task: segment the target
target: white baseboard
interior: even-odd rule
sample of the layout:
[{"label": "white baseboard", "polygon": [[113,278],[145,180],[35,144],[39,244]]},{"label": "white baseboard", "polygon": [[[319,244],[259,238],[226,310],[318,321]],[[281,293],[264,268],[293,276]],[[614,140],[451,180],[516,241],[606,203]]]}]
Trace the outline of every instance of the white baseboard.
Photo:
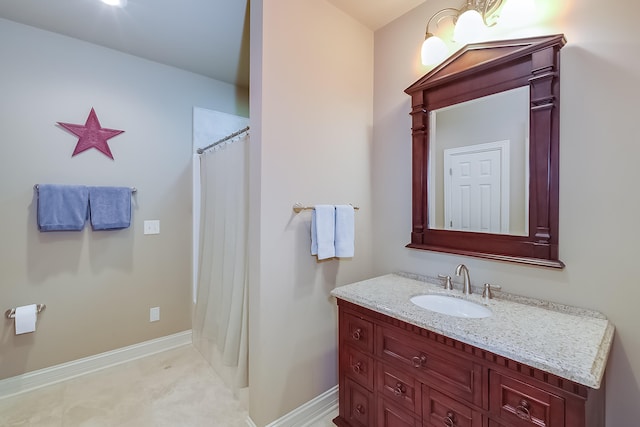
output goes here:
[{"label": "white baseboard", "polygon": [[[319,421],[330,413],[338,408],[338,387],[337,385],[332,388],[273,422],[265,427],[308,427]],[[255,423],[249,417],[246,424],[250,427],[257,427]]]},{"label": "white baseboard", "polygon": [[42,369],[5,379],[0,381],[0,398],[3,398],[53,384],[119,364],[192,343],[192,330],[183,332],[136,344],[111,351]]}]

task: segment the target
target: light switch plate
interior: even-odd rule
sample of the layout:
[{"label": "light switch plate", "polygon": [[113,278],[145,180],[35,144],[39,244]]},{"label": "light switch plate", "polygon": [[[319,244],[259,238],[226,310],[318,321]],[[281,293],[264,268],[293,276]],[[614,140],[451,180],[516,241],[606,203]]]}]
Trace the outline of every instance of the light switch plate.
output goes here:
[{"label": "light switch plate", "polygon": [[160,221],[158,220],[145,220],[144,223],[144,233],[145,235],[150,234],[159,234],[160,232]]},{"label": "light switch plate", "polygon": [[150,308],[150,322],[160,321],[160,307],[152,307],[154,308]]}]

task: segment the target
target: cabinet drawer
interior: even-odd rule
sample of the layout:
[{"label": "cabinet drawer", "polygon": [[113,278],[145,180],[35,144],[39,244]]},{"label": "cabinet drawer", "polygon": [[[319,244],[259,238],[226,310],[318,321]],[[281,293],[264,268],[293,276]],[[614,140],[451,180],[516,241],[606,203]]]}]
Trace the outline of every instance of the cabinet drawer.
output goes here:
[{"label": "cabinet drawer", "polygon": [[342,418],[345,418],[351,427],[372,427],[374,419],[373,413],[374,409],[372,393],[356,383],[347,378],[345,381],[345,408],[340,410]]},{"label": "cabinet drawer", "polygon": [[349,377],[361,385],[373,392],[374,380],[374,362],[373,357],[362,352],[348,345],[340,352],[340,366],[343,370],[343,374]]},{"label": "cabinet drawer", "polygon": [[525,383],[517,379],[499,373],[495,371],[490,371],[490,413],[503,420],[503,424],[515,427],[564,427],[565,405],[564,399],[547,391]]},{"label": "cabinet drawer", "polygon": [[379,396],[383,396],[385,400],[419,415],[421,402],[420,396],[421,390],[421,386],[415,377],[396,369],[382,363],[377,363],[377,380],[376,387]]},{"label": "cabinet drawer", "polygon": [[483,407],[482,379],[483,367],[471,361],[434,347],[434,344],[419,336],[401,333],[388,328],[378,328],[377,347],[377,355],[384,360],[397,366],[402,366],[407,368],[423,382],[436,386],[440,389],[465,400],[478,406]]},{"label": "cabinet drawer", "polygon": [[414,417],[412,413],[389,402],[383,398],[378,398],[377,405],[378,409],[377,420],[377,427],[420,427],[421,425],[420,421]]},{"label": "cabinet drawer", "polygon": [[366,353],[373,353],[373,340],[374,332],[373,325],[370,321],[346,312],[341,312],[342,316],[340,318],[340,339],[342,343],[348,343]]},{"label": "cabinet drawer", "polygon": [[482,414],[474,410],[452,398],[441,393],[426,385],[422,386],[422,406],[424,426],[432,427],[483,427]]}]

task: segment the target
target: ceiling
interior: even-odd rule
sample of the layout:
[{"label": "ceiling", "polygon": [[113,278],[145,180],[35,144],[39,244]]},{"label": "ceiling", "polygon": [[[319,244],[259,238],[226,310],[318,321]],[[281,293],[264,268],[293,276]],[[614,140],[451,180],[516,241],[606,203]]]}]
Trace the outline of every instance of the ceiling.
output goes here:
[{"label": "ceiling", "polygon": [[[0,0],[0,17],[17,22],[79,39],[243,87],[249,87],[249,29],[248,0],[128,0],[128,5],[124,9],[110,7],[97,0]],[[373,30],[378,29],[426,0],[326,0]]]},{"label": "ceiling", "polygon": [[412,9],[425,2],[427,0],[327,0],[327,1],[362,23],[374,31],[382,27]]}]

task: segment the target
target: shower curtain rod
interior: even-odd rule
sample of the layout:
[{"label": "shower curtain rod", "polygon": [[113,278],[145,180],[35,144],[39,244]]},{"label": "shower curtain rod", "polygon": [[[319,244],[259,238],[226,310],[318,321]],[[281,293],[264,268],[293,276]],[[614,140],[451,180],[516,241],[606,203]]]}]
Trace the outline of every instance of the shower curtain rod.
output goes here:
[{"label": "shower curtain rod", "polygon": [[242,134],[248,131],[251,128],[248,126],[244,128],[225,137],[203,148],[196,149],[198,154],[203,154],[205,151],[233,138]]}]

